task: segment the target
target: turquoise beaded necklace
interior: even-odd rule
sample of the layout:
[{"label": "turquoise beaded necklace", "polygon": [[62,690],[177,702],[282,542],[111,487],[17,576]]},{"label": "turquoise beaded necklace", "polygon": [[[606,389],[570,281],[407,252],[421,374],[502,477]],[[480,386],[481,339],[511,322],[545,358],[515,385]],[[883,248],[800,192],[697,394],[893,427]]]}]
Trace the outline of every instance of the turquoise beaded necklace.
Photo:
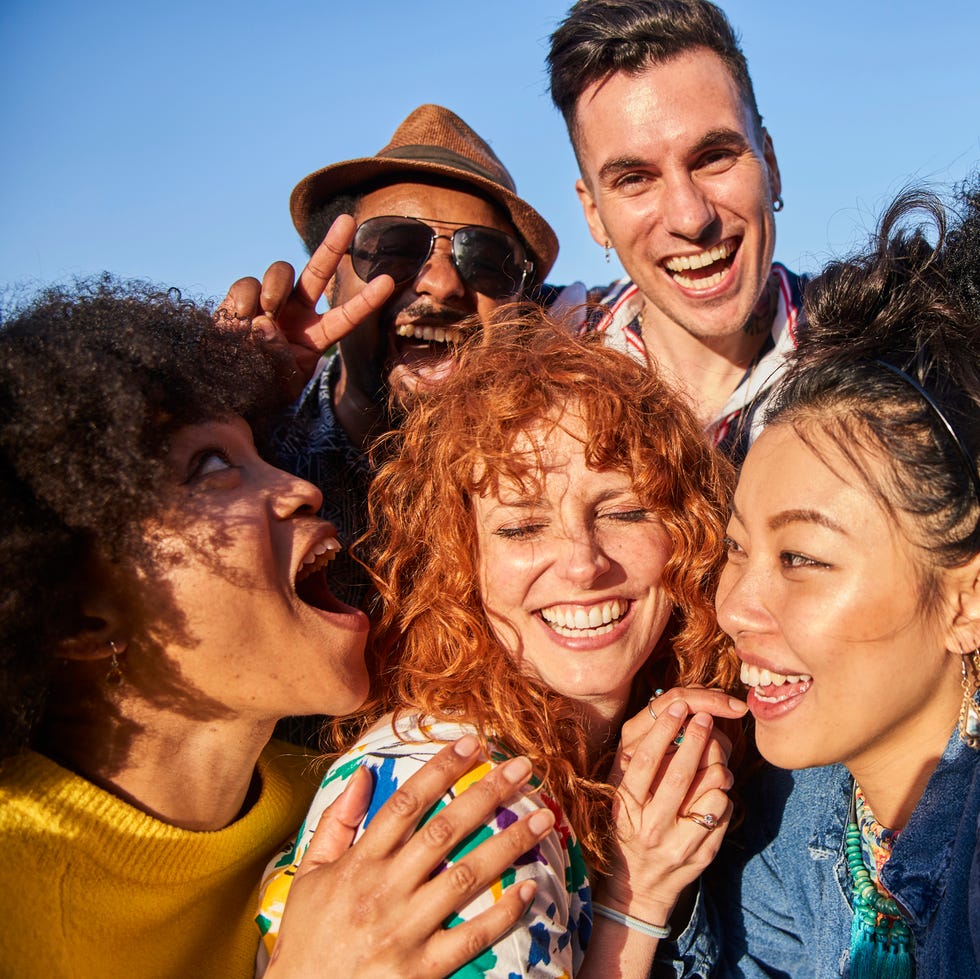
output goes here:
[{"label": "turquoise beaded necklace", "polygon": [[845,840],[845,851],[852,884],[854,915],[852,926],[850,953],[850,979],[914,979],[915,967],[911,949],[913,939],[909,927],[902,918],[898,904],[893,898],[882,895],[871,878],[862,853],[861,832],[857,821],[855,795],[852,795],[850,815]]}]

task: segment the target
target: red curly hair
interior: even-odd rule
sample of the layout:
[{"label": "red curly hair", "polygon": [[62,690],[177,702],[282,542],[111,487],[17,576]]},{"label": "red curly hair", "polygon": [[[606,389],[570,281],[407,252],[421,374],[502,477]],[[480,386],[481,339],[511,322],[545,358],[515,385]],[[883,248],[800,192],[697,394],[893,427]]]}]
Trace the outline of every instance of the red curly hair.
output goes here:
[{"label": "red curly hair", "polygon": [[729,465],[709,446],[694,415],[651,369],[603,345],[600,336],[575,337],[540,311],[509,306],[460,352],[457,370],[409,411],[400,430],[387,436],[378,449],[385,457],[369,492],[370,529],[366,538],[381,603],[374,640],[376,694],[369,707],[372,718],[387,710],[473,723],[485,736],[529,757],[549,792],[570,818],[593,868],[603,869],[610,827],[608,802],[613,791],[602,781],[603,765],[589,759],[577,707],[533,677],[519,672],[502,648],[483,609],[472,499],[495,490],[502,479],[514,479],[532,487],[540,482],[532,456],[511,452],[516,441],[571,407],[585,424],[585,457],[590,468],[627,472],[643,506],[658,515],[674,546],[661,581],[675,608],[670,623],[634,684],[634,710],[646,700],[655,685],[701,684],[733,689],[738,666],[715,620],[713,601],[733,476]]}]

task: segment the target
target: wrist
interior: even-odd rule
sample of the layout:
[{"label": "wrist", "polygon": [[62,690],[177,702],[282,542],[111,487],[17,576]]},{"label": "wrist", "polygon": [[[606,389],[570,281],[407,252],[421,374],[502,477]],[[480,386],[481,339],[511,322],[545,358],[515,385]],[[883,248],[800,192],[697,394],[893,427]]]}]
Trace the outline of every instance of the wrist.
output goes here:
[{"label": "wrist", "polygon": [[625,913],[601,903],[593,902],[592,907],[594,914],[604,918],[651,938],[661,940],[669,937],[670,929],[666,924],[662,925]]},{"label": "wrist", "polygon": [[677,902],[676,896],[672,896],[669,900],[661,900],[655,894],[645,893],[642,898],[637,893],[618,893],[616,888],[604,887],[593,890],[593,904],[599,904],[616,912],[658,925],[669,923]]}]

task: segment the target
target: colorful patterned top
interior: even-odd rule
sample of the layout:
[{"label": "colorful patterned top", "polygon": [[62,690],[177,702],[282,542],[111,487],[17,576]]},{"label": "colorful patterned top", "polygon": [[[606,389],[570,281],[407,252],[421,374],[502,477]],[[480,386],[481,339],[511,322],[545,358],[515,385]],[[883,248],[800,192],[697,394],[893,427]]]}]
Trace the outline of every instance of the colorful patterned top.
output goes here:
[{"label": "colorful patterned top", "polygon": [[[550,834],[506,871],[502,879],[461,909],[448,926],[468,920],[500,898],[503,888],[519,880],[536,880],[537,893],[519,924],[489,949],[452,975],[461,979],[528,977],[556,979],[573,976],[579,966],[591,931],[592,916],[589,884],[581,849],[569,824],[553,801],[538,788],[511,799],[482,830],[472,834],[452,852],[443,868],[458,860],[489,836],[502,831],[526,813],[546,806],[556,814],[556,825]],[[277,935],[284,904],[293,876],[324,810],[340,795],[347,781],[359,765],[369,766],[376,786],[364,828],[394,791],[447,743],[473,730],[468,726],[438,722],[421,727],[415,717],[402,720],[395,735],[388,716],[329,768],[295,841],[269,865],[261,886],[260,911],[256,919],[264,936],[258,957],[257,976],[262,976]],[[441,809],[493,765],[511,756],[505,749],[494,749],[492,762],[481,762],[457,782],[427,818]]]}]

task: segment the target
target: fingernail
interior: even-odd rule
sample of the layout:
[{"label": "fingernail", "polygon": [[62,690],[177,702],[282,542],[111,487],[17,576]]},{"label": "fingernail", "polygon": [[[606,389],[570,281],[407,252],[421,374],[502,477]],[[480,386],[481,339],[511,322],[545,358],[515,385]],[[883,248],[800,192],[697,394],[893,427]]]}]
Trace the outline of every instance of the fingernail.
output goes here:
[{"label": "fingernail", "polygon": [[525,905],[529,905],[536,893],[536,884],[532,881],[525,881],[518,885],[518,895]]},{"label": "fingernail", "polygon": [[671,716],[677,718],[686,717],[688,713],[688,706],[682,701],[674,701],[667,707],[667,713]]},{"label": "fingernail", "polygon": [[530,816],[528,822],[529,829],[536,835],[544,834],[554,825],[554,814],[549,810],[539,810]]},{"label": "fingernail", "polygon": [[472,756],[477,750],[479,746],[479,741],[473,734],[467,734],[457,740],[454,744],[454,752],[461,757],[466,758]]},{"label": "fingernail", "polygon": [[502,766],[501,773],[505,780],[510,783],[516,785],[520,784],[526,781],[531,772],[531,763],[526,757],[520,757],[510,760]]},{"label": "fingernail", "polygon": [[711,714],[701,713],[696,713],[692,719],[692,723],[705,728],[711,728],[713,721]]},{"label": "fingernail", "polygon": [[747,704],[743,701],[732,696],[729,700],[729,706],[734,710],[739,710],[744,713],[747,709]]}]

